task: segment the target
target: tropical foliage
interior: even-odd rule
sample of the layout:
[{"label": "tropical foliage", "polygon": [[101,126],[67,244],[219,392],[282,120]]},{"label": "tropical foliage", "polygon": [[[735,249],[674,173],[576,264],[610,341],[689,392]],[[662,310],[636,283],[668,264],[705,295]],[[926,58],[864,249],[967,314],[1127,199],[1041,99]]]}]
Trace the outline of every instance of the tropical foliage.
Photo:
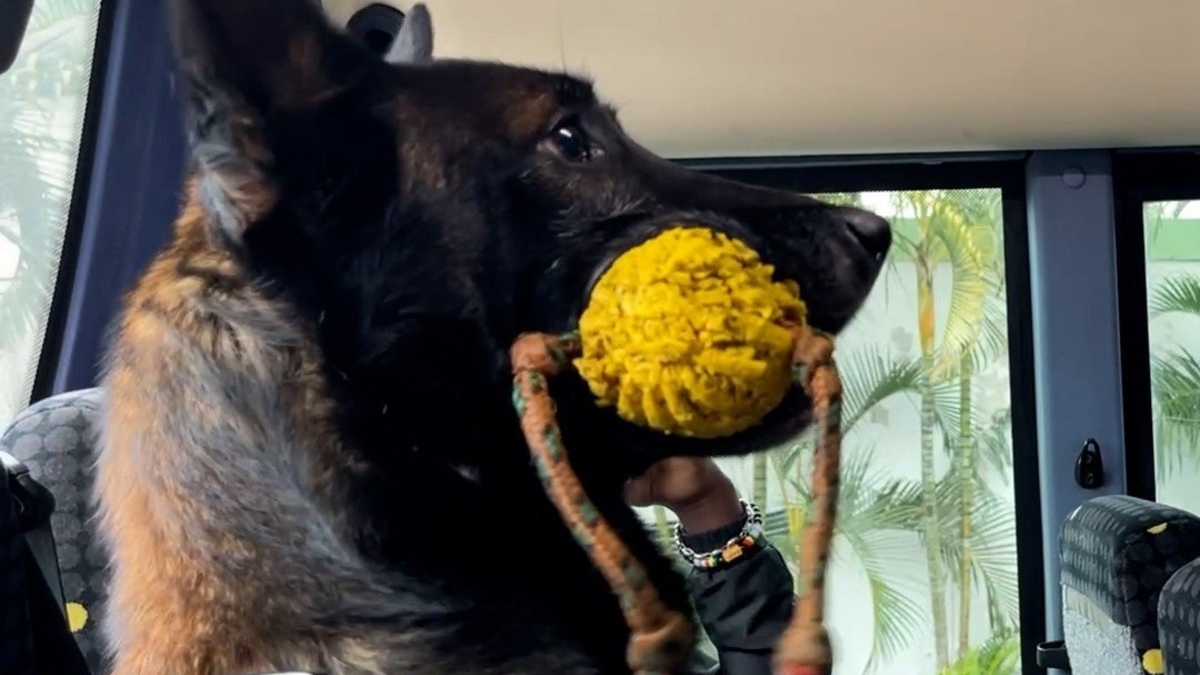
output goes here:
[{"label": "tropical foliage", "polygon": [[[998,190],[928,191],[876,195],[840,194],[831,197],[840,203],[891,207],[897,238],[886,274],[867,307],[894,307],[885,320],[849,328],[839,360],[845,384],[845,461],[833,575],[857,579],[866,602],[844,633],[857,641],[870,623],[868,672],[907,670],[952,675],[1009,675],[1019,670],[1019,655],[1015,528],[1010,479],[1012,458],[1007,379],[1007,346],[1001,216]],[[1200,471],[1200,341],[1200,285],[1198,220],[1184,216],[1189,202],[1147,203],[1145,215],[1156,465],[1161,499],[1200,513],[1193,489],[1168,490],[1176,479],[1188,484]],[[792,558],[808,504],[809,440],[745,460],[750,471],[744,487],[758,504],[778,504],[767,516],[769,538]],[[990,392],[991,404],[981,400],[987,375],[1003,374],[1003,393]],[[915,407],[911,430],[891,421],[897,405]],[[915,475],[903,475],[889,459],[901,455],[917,459]],[[913,335],[914,353],[894,347],[896,331]],[[856,330],[872,332],[855,339]]]},{"label": "tropical foliage", "polygon": [[[1200,345],[1193,340],[1200,317],[1200,270],[1196,270],[1193,244],[1196,221],[1183,218],[1184,209],[1196,202],[1159,202],[1146,204],[1144,214],[1149,280],[1148,297],[1150,329],[1151,378],[1155,427],[1154,446],[1157,480],[1168,487],[1175,478],[1193,479],[1200,470]],[[1200,512],[1200,505],[1188,491],[1167,498],[1179,506]]]},{"label": "tropical foliage", "polygon": [[[859,580],[864,606],[854,612],[854,625],[832,625],[833,632],[870,650],[864,672],[910,671],[956,675],[1012,675],[1019,667],[1015,525],[1011,494],[1011,446],[1000,190],[933,190],[878,194],[837,194],[833,200],[891,211],[896,242],[886,271],[864,312],[887,316],[851,326],[842,338],[839,361],[845,388],[843,485],[831,576]],[[768,538],[794,562],[798,556],[795,546],[808,506],[811,439],[807,438],[745,461],[751,473],[747,487],[755,503],[772,505],[767,514]],[[916,409],[911,428],[902,428],[890,420],[905,405]],[[917,458],[915,475],[905,475],[893,468],[897,456]],[[897,348],[887,342],[897,331],[910,336],[913,349]],[[982,398],[981,374],[1004,381]]]},{"label": "tropical foliage", "polygon": [[0,355],[28,352],[23,358],[30,363],[53,289],[74,172],[98,6],[97,0],[39,0],[34,6],[30,24],[14,67],[0,77],[0,259]]}]

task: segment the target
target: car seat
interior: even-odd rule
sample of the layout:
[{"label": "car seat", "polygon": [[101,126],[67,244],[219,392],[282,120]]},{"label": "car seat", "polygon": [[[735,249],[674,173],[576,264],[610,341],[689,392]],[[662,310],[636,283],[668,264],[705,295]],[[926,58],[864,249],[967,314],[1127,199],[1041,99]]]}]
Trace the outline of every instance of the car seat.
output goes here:
[{"label": "car seat", "polygon": [[1186,564],[1173,574],[1162,589],[1157,610],[1160,643],[1163,655],[1164,671],[1167,675],[1200,675],[1200,560],[1195,560]]},{"label": "car seat", "polygon": [[1060,533],[1061,574],[1064,636],[1073,675],[1161,675],[1164,671],[1157,614],[1160,593],[1172,574],[1200,556],[1200,518],[1176,508],[1124,495],[1093,498],[1080,506],[1065,520]]},{"label": "car seat", "polygon": [[[101,648],[97,617],[105,600],[108,578],[105,555],[91,525],[92,467],[102,400],[101,390],[92,387],[43,399],[19,413],[0,437],[0,459],[4,459],[0,483],[0,675],[100,675],[107,672],[107,663]],[[290,672],[255,675],[307,675],[311,673]]]}]

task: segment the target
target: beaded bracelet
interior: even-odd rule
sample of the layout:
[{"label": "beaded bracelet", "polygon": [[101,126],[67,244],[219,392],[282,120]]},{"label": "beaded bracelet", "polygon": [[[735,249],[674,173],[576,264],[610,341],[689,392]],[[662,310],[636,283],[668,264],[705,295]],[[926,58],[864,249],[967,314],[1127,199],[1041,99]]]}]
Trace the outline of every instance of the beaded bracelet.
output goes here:
[{"label": "beaded bracelet", "polygon": [[713,569],[728,566],[759,545],[763,535],[763,522],[761,513],[755,505],[744,499],[739,499],[745,515],[745,522],[740,532],[720,547],[706,552],[695,552],[683,542],[683,529],[681,524],[676,523],[673,532],[673,538],[680,555],[693,566],[702,569]]}]

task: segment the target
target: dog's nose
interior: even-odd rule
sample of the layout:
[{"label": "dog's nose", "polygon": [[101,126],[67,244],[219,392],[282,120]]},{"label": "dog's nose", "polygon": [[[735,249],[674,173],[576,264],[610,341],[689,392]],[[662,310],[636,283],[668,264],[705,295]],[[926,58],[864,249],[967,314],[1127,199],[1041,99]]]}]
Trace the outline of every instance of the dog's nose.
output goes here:
[{"label": "dog's nose", "polygon": [[882,259],[888,251],[892,242],[892,235],[889,221],[871,212],[855,208],[847,208],[842,212],[842,217],[849,230],[869,254],[878,259]]}]

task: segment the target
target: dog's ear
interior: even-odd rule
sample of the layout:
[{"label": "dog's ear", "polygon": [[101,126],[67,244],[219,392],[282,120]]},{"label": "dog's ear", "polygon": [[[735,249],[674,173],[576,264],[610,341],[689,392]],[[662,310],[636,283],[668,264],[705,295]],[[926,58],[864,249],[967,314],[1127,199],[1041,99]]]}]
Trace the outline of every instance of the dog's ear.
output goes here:
[{"label": "dog's ear", "polygon": [[202,204],[224,233],[237,242],[248,227],[270,211],[278,197],[278,176],[273,174],[274,148],[282,147],[288,126],[277,121],[315,109],[367,79],[372,68],[383,67],[377,58],[331,28],[317,2],[310,0],[170,0],[170,27],[180,73],[190,151],[194,160]]},{"label": "dog's ear", "polygon": [[393,64],[416,63],[425,63],[432,60],[433,44],[433,31],[431,17],[429,11],[424,3],[418,3],[413,6],[405,16],[398,34],[392,43],[385,57],[386,61]]}]

